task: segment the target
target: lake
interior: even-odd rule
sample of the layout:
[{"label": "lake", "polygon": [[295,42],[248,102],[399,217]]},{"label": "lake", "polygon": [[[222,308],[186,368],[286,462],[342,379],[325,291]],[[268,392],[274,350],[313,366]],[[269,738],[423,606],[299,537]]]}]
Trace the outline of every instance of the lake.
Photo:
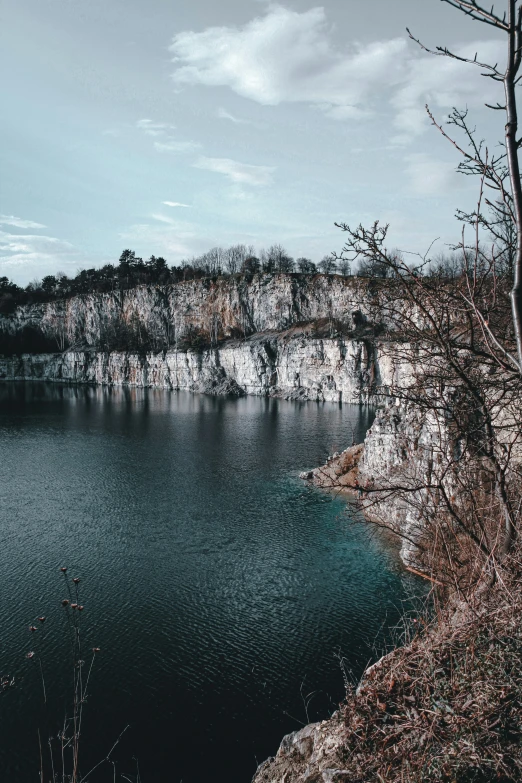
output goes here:
[{"label": "lake", "polygon": [[[67,597],[61,566],[80,579],[82,637],[85,651],[99,646],[85,707],[80,762],[83,773],[107,754],[124,727],[129,726],[112,755],[122,780],[141,781],[249,783],[258,763],[275,753],[284,734],[330,715],[343,697],[342,656],[348,676],[355,678],[382,652],[417,581],[403,570],[394,551],[364,524],[353,524],[355,512],[345,499],[305,486],[298,473],[324,462],[327,455],[362,439],[373,418],[371,408],[253,398],[227,399],[156,390],[75,387],[35,384],[0,384],[0,674],[16,678],[0,699],[0,777],[7,782],[39,781],[38,728],[45,744],[48,733],[55,736],[70,706],[72,674],[69,640],[61,600]],[[113,781],[113,767],[107,763],[89,778],[91,783]],[[44,706],[38,659],[42,663],[47,700]]]}]

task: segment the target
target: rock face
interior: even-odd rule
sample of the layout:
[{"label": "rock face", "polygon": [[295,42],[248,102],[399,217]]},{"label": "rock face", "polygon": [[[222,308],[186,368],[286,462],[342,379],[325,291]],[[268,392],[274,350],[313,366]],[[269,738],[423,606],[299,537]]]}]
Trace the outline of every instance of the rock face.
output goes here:
[{"label": "rock face", "polygon": [[337,712],[329,720],[309,725],[284,737],[275,758],[270,758],[258,767],[252,783],[312,783],[351,783],[347,772],[343,771],[340,754],[346,730]]},{"label": "rock face", "polygon": [[[418,546],[423,533],[423,526],[419,519],[418,507],[422,505],[424,490],[413,490],[430,482],[428,477],[433,469],[434,450],[440,449],[440,437],[448,437],[439,423],[414,408],[409,409],[392,403],[378,409],[373,424],[366,434],[364,443],[353,446],[338,454],[332,455],[325,464],[301,474],[301,478],[320,488],[346,491],[358,497],[362,509],[368,517],[400,535],[400,557],[407,566],[417,566]],[[412,491],[404,493],[393,492],[393,486],[397,485],[411,487]]]},{"label": "rock face", "polygon": [[[370,280],[319,275],[263,274],[247,279],[237,276],[215,280],[206,279],[166,286],[143,286],[107,294],[87,294],[60,301],[21,306],[8,316],[0,316],[0,355],[2,335],[17,337],[29,329],[46,339],[46,344],[55,344],[60,353],[28,354],[0,359],[0,378],[11,380],[45,379],[51,381],[129,385],[220,393],[274,395],[306,400],[368,402],[383,377],[372,334],[379,319],[379,294]],[[140,345],[141,349],[114,350],[121,346]],[[389,373],[383,359],[383,372]]]},{"label": "rock face", "polygon": [[320,488],[328,489],[332,488],[352,492],[357,492],[363,480],[360,476],[359,466],[364,452],[364,444],[362,443],[350,447],[340,453],[333,454],[324,465],[300,474],[301,478]]},{"label": "rock face", "polygon": [[59,348],[74,345],[102,348],[114,332],[123,326],[145,333],[156,348],[176,345],[180,339],[194,332],[200,332],[223,339],[246,336],[267,331],[283,331],[296,324],[326,319],[350,325],[379,320],[379,297],[369,280],[320,275],[262,274],[249,280],[237,276],[215,280],[205,279],[164,286],[139,286],[132,289],[105,294],[87,294],[64,300],[21,306],[8,316],[0,316],[0,330],[14,335],[25,327],[36,328],[49,338],[56,339]]},{"label": "rock face", "polygon": [[376,351],[364,340],[348,340],[343,338],[317,339],[287,335],[263,334],[243,340],[228,341],[219,347],[198,352],[173,350],[143,355],[125,352],[76,351],[52,354],[25,354],[21,356],[0,358],[0,380],[42,380],[77,383],[87,383],[180,389],[217,394],[222,393],[280,396],[292,399],[360,403],[370,402],[375,386],[383,382]]}]

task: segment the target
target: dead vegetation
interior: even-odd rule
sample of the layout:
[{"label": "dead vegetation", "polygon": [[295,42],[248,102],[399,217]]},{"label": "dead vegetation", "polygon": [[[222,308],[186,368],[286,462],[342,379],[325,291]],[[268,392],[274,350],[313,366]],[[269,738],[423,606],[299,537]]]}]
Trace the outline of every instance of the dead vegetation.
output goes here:
[{"label": "dead vegetation", "polygon": [[360,689],[350,688],[342,712],[347,732],[339,758],[352,783],[375,780],[396,783],[407,781],[454,781],[458,783],[485,783],[489,781],[518,781],[522,779],[522,627],[520,621],[522,609],[522,572],[521,549],[518,545],[503,567],[501,581],[473,601],[450,606],[405,646],[396,650],[380,665],[369,671]]},{"label": "dead vegetation", "polygon": [[417,783],[514,783],[522,779],[522,549],[518,543],[503,563],[498,581],[466,601],[454,599],[441,608],[436,587],[431,596],[436,609],[430,620],[427,612],[411,619],[406,642],[368,669],[359,685],[347,683],[346,699],[330,720],[308,726],[284,738],[275,758],[268,760],[257,770],[254,783]]}]

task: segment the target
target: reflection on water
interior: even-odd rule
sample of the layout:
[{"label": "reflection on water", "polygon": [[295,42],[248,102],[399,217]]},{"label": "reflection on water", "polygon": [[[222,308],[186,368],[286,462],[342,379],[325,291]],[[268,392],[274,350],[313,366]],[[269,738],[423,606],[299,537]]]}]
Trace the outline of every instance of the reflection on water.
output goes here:
[{"label": "reflection on water", "polygon": [[[373,416],[367,408],[249,398],[232,400],[158,390],[112,389],[34,384],[4,384],[0,386],[0,500],[2,532],[0,555],[0,673],[16,674],[18,684],[0,701],[0,769],[5,780],[38,780],[37,724],[48,719],[53,732],[63,717],[70,677],[66,662],[67,642],[59,605],[63,590],[59,567],[64,564],[81,577],[85,645],[103,648],[95,667],[85,723],[84,765],[103,756],[126,723],[132,726],[116,752],[122,773],[134,770],[132,756],[138,756],[143,782],[248,781],[262,758],[274,753],[283,734],[307,721],[300,690],[317,692],[309,708],[309,720],[327,717],[342,697],[343,683],[336,654],[341,651],[355,677],[383,643],[412,582],[389,551],[361,526],[352,526],[343,500],[303,486],[297,473],[321,463],[329,453],[361,440]],[[46,614],[43,657],[49,702],[48,717],[42,714],[38,677],[23,657],[33,642],[27,629],[36,614]],[[111,769],[96,780],[112,780]]]}]

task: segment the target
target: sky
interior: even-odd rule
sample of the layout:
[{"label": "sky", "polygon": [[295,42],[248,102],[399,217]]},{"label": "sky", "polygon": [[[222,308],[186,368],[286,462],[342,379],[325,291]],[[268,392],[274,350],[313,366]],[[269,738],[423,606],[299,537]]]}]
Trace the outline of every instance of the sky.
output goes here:
[{"label": "sky", "polygon": [[502,136],[504,117],[483,107],[502,99],[502,86],[482,77],[479,68],[427,54],[408,38],[406,27],[429,48],[444,44],[463,55],[503,63],[503,35],[489,26],[473,22],[440,0],[291,0],[190,0],[1,0],[0,65],[3,98],[0,131],[0,272],[21,285],[59,271],[73,276],[78,269],[116,262],[125,247],[144,257],[163,255],[172,265],[212,247],[243,243],[259,249],[280,242],[294,257],[305,256],[315,261],[343,248],[343,234],[333,223],[368,224],[376,220],[390,224],[389,245],[407,252],[424,254],[435,239],[434,253],[459,240],[461,228],[454,218],[455,208],[474,209],[479,183],[454,172],[460,155],[430,123],[423,106],[427,103],[442,123],[453,106],[468,107],[473,122],[492,148]]}]

